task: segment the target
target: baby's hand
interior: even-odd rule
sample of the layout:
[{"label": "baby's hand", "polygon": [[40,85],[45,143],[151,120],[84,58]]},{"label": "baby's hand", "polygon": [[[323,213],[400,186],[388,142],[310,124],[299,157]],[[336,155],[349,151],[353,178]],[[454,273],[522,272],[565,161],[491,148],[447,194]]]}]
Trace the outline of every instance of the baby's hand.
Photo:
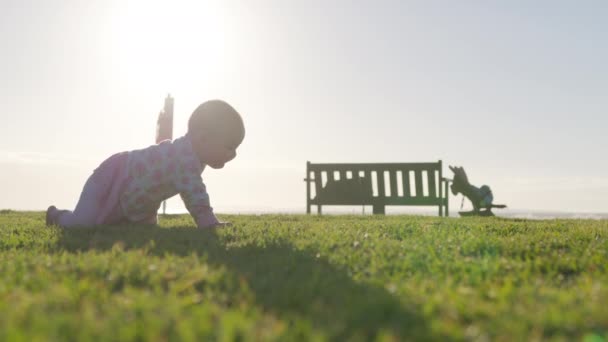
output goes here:
[{"label": "baby's hand", "polygon": [[210,207],[207,207],[202,209],[196,219],[197,224],[198,228],[204,229],[217,228],[232,226],[231,222],[223,222],[219,221],[215,215]]},{"label": "baby's hand", "polygon": [[199,216],[198,216],[196,220],[198,228],[210,228],[214,227],[221,222],[218,220],[211,210],[209,210],[204,212]]}]

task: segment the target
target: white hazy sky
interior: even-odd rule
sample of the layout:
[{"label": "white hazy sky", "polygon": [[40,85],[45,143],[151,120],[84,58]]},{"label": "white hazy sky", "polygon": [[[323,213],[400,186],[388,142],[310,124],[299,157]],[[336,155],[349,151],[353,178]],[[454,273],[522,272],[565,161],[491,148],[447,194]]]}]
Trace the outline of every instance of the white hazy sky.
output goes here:
[{"label": "white hazy sky", "polygon": [[[447,164],[464,166],[473,184],[490,184],[496,201],[517,209],[592,212],[608,212],[608,43],[608,1],[420,1],[234,0],[214,1],[0,0],[0,208],[43,210],[50,204],[72,208],[88,175],[103,159],[116,152],[145,147],[153,142],[156,116],[168,91],[175,97],[175,136],[184,135],[188,116],[202,100],[224,98],[243,114],[248,133],[237,158],[222,170],[207,169],[203,175],[216,211],[305,210],[305,162],[412,162],[444,160],[447,175]],[[452,207],[460,204],[460,198],[452,198]],[[169,203],[178,208],[178,197]]]}]

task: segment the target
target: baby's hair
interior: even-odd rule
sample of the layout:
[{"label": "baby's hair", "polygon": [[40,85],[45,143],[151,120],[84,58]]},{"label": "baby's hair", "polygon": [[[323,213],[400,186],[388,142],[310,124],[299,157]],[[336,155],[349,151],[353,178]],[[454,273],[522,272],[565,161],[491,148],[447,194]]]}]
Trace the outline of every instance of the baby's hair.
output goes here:
[{"label": "baby's hair", "polygon": [[188,124],[188,132],[195,132],[193,131],[204,132],[217,131],[226,133],[235,131],[238,132],[245,132],[243,121],[239,113],[230,105],[224,101],[220,100],[211,100],[201,104],[195,109],[190,118]]}]

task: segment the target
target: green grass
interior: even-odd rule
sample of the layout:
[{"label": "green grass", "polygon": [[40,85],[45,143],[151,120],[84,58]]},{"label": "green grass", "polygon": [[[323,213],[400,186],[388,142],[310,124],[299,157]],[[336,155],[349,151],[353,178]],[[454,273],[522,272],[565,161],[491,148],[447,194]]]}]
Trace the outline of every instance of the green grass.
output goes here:
[{"label": "green grass", "polygon": [[578,220],[537,221],[469,218],[464,219],[406,216],[300,216],[296,215],[222,216],[235,226],[214,231],[196,230],[187,215],[162,217],[160,227],[138,225],[68,230],[44,227],[43,213],[0,211],[0,341],[189,340],[492,340],[515,341],[538,340],[608,341],[608,221]]}]

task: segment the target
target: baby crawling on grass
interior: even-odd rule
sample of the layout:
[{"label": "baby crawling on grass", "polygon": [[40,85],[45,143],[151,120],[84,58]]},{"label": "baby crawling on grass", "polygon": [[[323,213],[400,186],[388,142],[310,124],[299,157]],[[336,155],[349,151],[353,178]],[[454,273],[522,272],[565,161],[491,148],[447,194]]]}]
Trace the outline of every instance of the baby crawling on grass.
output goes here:
[{"label": "baby crawling on grass", "polygon": [[240,114],[226,102],[219,100],[213,100],[201,104],[192,114],[188,122],[187,134],[172,141],[167,140],[143,149],[117,153],[107,159],[94,171],[85,184],[76,207],[73,211],[57,209],[54,205],[48,208],[46,214],[46,224],[64,227],[119,224],[126,223],[157,223],[157,211],[163,201],[179,193],[191,215],[199,228],[210,228],[223,225],[215,216],[201,175],[206,165],[218,170],[236,157],[236,150],[245,137],[245,128]]}]

